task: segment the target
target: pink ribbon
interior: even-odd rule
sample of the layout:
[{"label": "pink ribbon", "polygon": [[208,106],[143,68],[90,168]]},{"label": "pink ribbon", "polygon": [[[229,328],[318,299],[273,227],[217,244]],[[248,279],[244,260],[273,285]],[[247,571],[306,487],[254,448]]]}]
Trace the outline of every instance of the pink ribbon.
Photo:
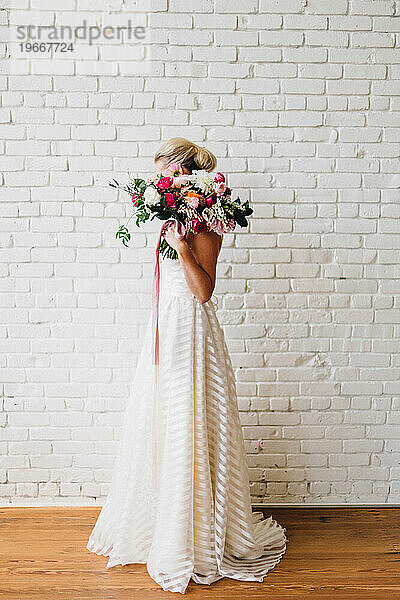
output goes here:
[{"label": "pink ribbon", "polygon": [[186,231],[186,227],[176,219],[172,218],[164,222],[160,230],[155,253],[152,297],[153,337],[153,364],[158,365],[159,363],[159,330],[158,325],[159,303],[159,286],[160,278],[159,255],[159,249],[161,238],[171,223],[174,224],[173,229],[176,239],[182,239],[185,235]]}]

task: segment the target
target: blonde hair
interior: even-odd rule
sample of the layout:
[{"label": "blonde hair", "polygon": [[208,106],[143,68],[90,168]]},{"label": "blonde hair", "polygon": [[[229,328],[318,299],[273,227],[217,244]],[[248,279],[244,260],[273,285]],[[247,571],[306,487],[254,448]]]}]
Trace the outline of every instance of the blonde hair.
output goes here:
[{"label": "blonde hair", "polygon": [[179,163],[189,171],[201,169],[208,171],[212,171],[216,166],[217,160],[213,153],[207,149],[192,142],[184,138],[179,137],[175,137],[164,142],[155,155],[155,161],[162,159],[166,159],[168,164],[175,163]]}]

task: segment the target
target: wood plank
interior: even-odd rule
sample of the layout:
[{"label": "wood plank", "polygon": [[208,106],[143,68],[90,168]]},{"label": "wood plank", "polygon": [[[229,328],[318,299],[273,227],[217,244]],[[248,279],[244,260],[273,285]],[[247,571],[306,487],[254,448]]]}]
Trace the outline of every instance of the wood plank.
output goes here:
[{"label": "wood plank", "polygon": [[[190,582],[186,591],[192,598],[227,600],[234,598],[250,598],[256,600],[304,600],[310,598],[321,600],[400,600],[400,508],[358,508],[272,507],[264,511],[266,516],[270,514],[287,529],[288,543],[287,552],[279,564],[266,577],[263,582],[243,582],[225,578],[208,586]],[[105,569],[108,558],[93,554],[86,549],[86,543],[100,509],[91,507],[54,507],[36,508],[2,507],[0,511],[0,598],[6,600],[129,600],[163,599],[177,595],[161,589],[149,576],[145,564],[126,565]]]}]

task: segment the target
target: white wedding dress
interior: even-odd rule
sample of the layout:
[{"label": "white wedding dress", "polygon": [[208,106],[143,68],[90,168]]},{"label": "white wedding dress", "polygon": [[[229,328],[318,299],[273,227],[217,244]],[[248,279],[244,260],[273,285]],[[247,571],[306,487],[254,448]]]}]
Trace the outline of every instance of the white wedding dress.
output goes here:
[{"label": "white wedding dress", "polygon": [[107,498],[88,540],[87,549],[100,555],[109,556],[106,568],[133,563],[145,563],[149,574],[164,590],[184,593],[191,579],[200,584],[210,584],[224,577],[240,580],[261,582],[266,574],[279,562],[286,549],[286,530],[270,517],[265,519],[261,512],[252,513],[247,458],[239,419],[234,374],[223,331],[218,320],[213,299],[203,304],[189,291],[179,260],[160,259],[159,348],[159,372],[158,395],[155,384],[155,366],[152,362],[152,323],[150,315],[128,402],[112,479]]}]

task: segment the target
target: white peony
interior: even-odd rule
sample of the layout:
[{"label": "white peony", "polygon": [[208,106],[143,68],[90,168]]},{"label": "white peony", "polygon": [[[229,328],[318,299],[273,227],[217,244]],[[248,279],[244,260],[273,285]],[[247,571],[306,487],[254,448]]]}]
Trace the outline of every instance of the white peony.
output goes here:
[{"label": "white peony", "polygon": [[210,173],[205,170],[194,170],[192,175],[190,179],[196,187],[200,188],[204,192],[208,192],[212,190],[213,185],[214,181],[214,177]]},{"label": "white peony", "polygon": [[152,206],[159,203],[161,197],[157,190],[152,186],[151,186],[146,189],[146,190],[143,197],[144,197],[145,204],[149,206]]}]

